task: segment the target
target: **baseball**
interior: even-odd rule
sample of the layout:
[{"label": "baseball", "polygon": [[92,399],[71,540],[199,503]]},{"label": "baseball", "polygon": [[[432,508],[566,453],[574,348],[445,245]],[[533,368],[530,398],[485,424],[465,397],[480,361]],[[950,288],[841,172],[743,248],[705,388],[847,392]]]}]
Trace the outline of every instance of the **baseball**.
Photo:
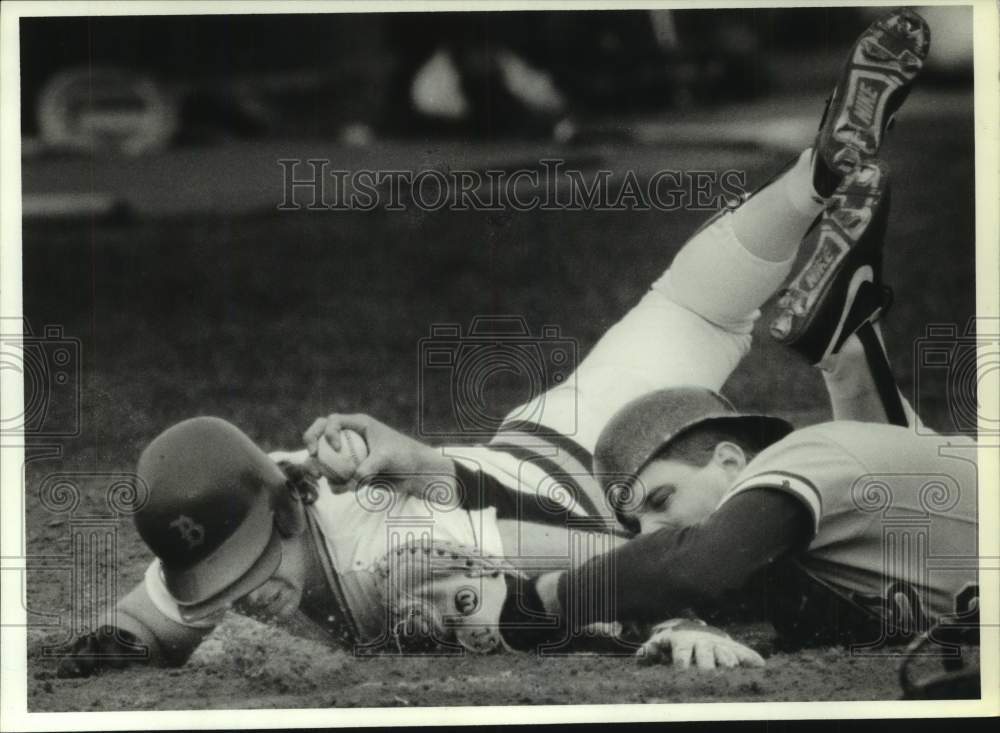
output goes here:
[{"label": "baseball", "polygon": [[328,478],[340,483],[345,483],[353,474],[356,468],[368,455],[367,445],[361,435],[352,430],[345,429],[340,432],[341,447],[339,451],[335,450],[328,440],[326,436],[321,436],[318,443],[317,459],[327,471]]}]

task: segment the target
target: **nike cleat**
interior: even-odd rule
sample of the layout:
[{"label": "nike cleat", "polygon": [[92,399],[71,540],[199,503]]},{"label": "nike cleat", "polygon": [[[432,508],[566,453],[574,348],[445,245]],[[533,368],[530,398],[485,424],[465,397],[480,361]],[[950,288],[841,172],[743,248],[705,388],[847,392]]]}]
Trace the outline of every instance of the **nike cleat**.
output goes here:
[{"label": "nike cleat", "polygon": [[799,351],[814,365],[839,351],[844,342],[864,324],[877,320],[890,304],[891,292],[881,284],[883,243],[888,217],[890,195],[888,166],[880,161],[872,160],[861,164],[853,173],[845,177],[831,198],[818,224],[807,234],[804,246],[813,248],[810,258],[779,297],[777,314],[770,325],[770,333],[777,341]]},{"label": "nike cleat", "polygon": [[813,176],[814,189],[822,196],[828,196],[835,190],[841,179],[877,153],[894,116],[908,95],[924,64],[930,45],[930,29],[922,17],[908,9],[900,9],[889,13],[876,21],[860,36],[853,48],[837,85],[827,104],[814,145]]}]

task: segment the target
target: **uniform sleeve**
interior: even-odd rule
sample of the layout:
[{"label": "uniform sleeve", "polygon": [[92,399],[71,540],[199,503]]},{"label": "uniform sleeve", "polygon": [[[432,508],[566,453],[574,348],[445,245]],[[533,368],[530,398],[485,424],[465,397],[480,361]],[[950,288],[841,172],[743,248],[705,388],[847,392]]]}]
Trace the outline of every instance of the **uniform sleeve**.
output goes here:
[{"label": "uniform sleeve", "polygon": [[[593,559],[559,578],[554,605],[543,595],[542,600],[548,610],[558,610],[565,623],[575,629],[600,621],[651,623],[691,608],[697,609],[719,601],[729,592],[741,588],[753,573],[784,554],[803,548],[812,537],[811,520],[805,504],[783,491],[761,490],[740,493],[717,510],[702,524],[684,528],[665,528],[651,534],[635,538],[616,550]],[[612,598],[612,603],[594,603],[593,598]]]},{"label": "uniform sleeve", "polygon": [[839,444],[825,435],[830,426],[816,426],[798,431],[762,452],[750,462],[719,505],[723,505],[749,490],[765,488],[783,492],[799,501],[809,511],[814,534],[818,533],[821,519],[831,508],[825,505],[835,501],[839,503],[850,491],[850,484],[866,472],[860,463]]},{"label": "uniform sleeve", "polygon": [[[206,635],[211,631],[215,624],[210,622],[191,624],[183,622],[174,604],[172,611],[161,594],[169,596],[159,577],[159,562],[155,561],[147,571],[145,578],[115,606],[115,626],[131,633],[148,649],[150,663],[165,666],[176,666],[184,663]],[[159,580],[159,589],[156,580],[150,581],[151,576]],[[154,595],[159,597],[159,602],[154,601]]]}]

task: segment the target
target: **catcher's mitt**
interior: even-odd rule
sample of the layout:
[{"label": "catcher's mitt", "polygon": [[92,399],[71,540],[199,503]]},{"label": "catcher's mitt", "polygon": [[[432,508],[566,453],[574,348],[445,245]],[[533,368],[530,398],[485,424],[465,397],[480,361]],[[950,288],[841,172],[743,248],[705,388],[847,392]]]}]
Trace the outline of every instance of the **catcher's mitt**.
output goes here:
[{"label": "catcher's mitt", "polygon": [[374,568],[380,609],[383,614],[381,638],[365,647],[368,653],[461,653],[465,650],[477,653],[489,653],[507,648],[499,629],[500,616],[507,593],[506,577],[521,577],[521,573],[503,559],[483,555],[477,548],[425,538],[399,546],[385,556]]}]

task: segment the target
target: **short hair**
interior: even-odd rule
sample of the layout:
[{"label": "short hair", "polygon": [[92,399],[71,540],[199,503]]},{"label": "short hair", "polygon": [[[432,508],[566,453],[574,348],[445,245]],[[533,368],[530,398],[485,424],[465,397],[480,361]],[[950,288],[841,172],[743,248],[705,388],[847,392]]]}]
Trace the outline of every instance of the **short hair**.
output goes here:
[{"label": "short hair", "polygon": [[730,442],[739,446],[746,456],[748,462],[763,449],[746,435],[731,426],[724,427],[707,422],[684,431],[672,440],[657,453],[653,460],[663,459],[679,461],[697,467],[703,467],[709,464],[718,444],[722,442]]},{"label": "short hair", "polygon": [[278,465],[287,479],[287,488],[291,494],[305,505],[313,504],[318,498],[318,487],[317,480],[308,471],[304,465],[279,460]]}]

